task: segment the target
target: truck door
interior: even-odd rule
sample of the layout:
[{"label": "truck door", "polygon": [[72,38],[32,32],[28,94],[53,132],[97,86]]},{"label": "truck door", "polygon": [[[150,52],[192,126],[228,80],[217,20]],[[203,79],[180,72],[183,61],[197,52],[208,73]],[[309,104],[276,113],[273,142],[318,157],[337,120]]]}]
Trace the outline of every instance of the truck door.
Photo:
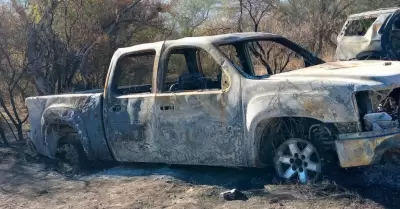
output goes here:
[{"label": "truck door", "polygon": [[108,78],[105,94],[103,111],[104,119],[104,127],[108,144],[117,161],[130,162],[147,162],[151,161],[152,152],[151,141],[153,138],[154,129],[153,110],[155,95],[153,88],[153,75],[157,67],[156,50],[146,50],[144,51],[136,51],[119,57],[115,55],[110,68]]},{"label": "truck door", "polygon": [[243,123],[240,88],[240,79],[233,84],[230,76],[225,70],[229,70],[228,65],[222,67],[220,63],[205,50],[189,46],[179,47],[167,48],[162,57],[164,63],[160,65],[159,75],[160,92],[157,92],[155,105],[157,113],[158,125],[157,131],[158,135],[157,142],[161,148],[159,153],[163,156],[166,163],[175,164],[221,165],[245,165],[244,153],[246,145],[243,141]]}]

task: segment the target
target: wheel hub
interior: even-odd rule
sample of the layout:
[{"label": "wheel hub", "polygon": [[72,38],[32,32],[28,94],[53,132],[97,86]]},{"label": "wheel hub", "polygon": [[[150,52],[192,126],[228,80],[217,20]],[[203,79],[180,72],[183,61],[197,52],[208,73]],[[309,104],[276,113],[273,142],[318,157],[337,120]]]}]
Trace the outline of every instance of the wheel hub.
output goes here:
[{"label": "wheel hub", "polygon": [[317,179],[321,171],[321,161],[318,154],[316,149],[311,142],[305,140],[299,139],[293,139],[284,142],[277,148],[274,160],[276,171],[279,176],[288,180],[298,178],[299,182],[304,184]]},{"label": "wheel hub", "polygon": [[303,165],[303,161],[302,160],[298,158],[299,159],[294,160],[294,165],[296,165],[298,167],[302,167]]}]

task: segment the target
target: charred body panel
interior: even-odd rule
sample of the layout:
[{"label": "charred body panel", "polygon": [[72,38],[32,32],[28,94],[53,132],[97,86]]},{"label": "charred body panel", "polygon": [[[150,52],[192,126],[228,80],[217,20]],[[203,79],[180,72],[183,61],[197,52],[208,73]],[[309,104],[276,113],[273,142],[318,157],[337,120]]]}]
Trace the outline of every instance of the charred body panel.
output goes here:
[{"label": "charred body panel", "polygon": [[363,166],[375,164],[379,163],[382,159],[383,155],[387,152],[394,149],[400,149],[400,128],[392,128],[390,129],[384,129],[379,131],[361,132],[363,133],[345,134],[339,135],[339,139],[335,143],[338,156],[341,167],[350,167]]},{"label": "charred body panel", "polygon": [[79,135],[83,147],[89,159],[94,160],[102,160],[107,161],[112,160],[104,135],[101,110],[102,102],[102,94],[69,94],[71,95],[32,97],[26,99],[26,103],[29,108],[29,120],[31,127],[31,139],[38,153],[55,159],[55,151],[59,138],[55,132],[58,126],[68,126]]},{"label": "charred body panel", "polygon": [[243,140],[242,123],[243,119],[241,114],[240,100],[234,101],[234,103],[228,103],[227,95],[220,92],[210,93],[166,95],[159,96],[156,103],[163,104],[173,104],[174,108],[170,111],[166,111],[160,110],[158,115],[159,135],[156,144],[160,145],[159,155],[161,160],[168,163],[179,164],[193,164],[216,165],[244,166],[248,165],[247,158],[247,147]]},{"label": "charred body panel", "polygon": [[400,113],[400,88],[397,86],[392,86],[391,88],[379,90],[371,90],[361,91],[356,93],[356,100],[360,116],[360,124],[362,124],[363,132],[352,133],[348,134],[342,134],[338,136],[339,140],[336,141],[336,147],[340,163],[342,167],[349,167],[369,165],[379,163],[385,153],[400,149],[400,131],[399,127]]},{"label": "charred body panel", "polygon": [[150,95],[145,97],[139,97],[135,98],[131,97],[120,97],[119,100],[120,110],[116,111],[114,107],[104,108],[104,111],[109,113],[105,114],[105,129],[107,138],[111,149],[116,160],[124,162],[132,161],[132,159],[140,159],[147,162],[151,152],[157,152],[150,140],[157,139],[157,136],[153,134],[155,129],[153,125],[154,111],[152,110],[154,102],[154,96]]},{"label": "charred body panel", "polygon": [[[229,62],[217,51],[215,46],[206,42],[198,42],[193,38],[185,39],[190,43],[190,47],[197,48],[206,51],[221,68],[221,80],[220,89],[215,89],[186,92],[169,93],[164,90],[159,88],[159,92],[156,96],[156,107],[173,106],[172,111],[158,108],[158,122],[159,144],[163,146],[162,156],[167,156],[167,163],[186,164],[197,164],[219,166],[251,166],[251,162],[248,157],[249,153],[249,145],[243,137],[243,116],[241,94],[241,76]],[[170,42],[166,44],[160,63],[160,67],[166,66],[168,55],[173,49],[187,47],[187,44]],[[159,85],[161,85],[164,72],[160,71],[158,75],[161,77]],[[237,39],[240,40],[247,38],[238,36]]]}]

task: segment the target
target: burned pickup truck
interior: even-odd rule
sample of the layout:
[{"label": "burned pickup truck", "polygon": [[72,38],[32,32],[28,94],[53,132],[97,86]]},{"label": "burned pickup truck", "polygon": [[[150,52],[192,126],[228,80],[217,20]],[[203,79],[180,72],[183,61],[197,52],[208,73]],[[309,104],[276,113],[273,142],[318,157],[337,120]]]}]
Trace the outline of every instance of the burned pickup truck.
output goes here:
[{"label": "burned pickup truck", "polygon": [[27,98],[26,103],[29,110],[31,130],[29,144],[40,155],[73,163],[106,161],[180,164],[238,167],[272,167],[281,178],[305,182],[316,180],[327,164],[340,164],[343,168],[379,163],[383,156],[400,147],[399,110],[400,62],[354,61],[326,63],[298,45],[280,36],[266,33],[238,33],[204,37],[195,37],[138,45],[117,50],[111,61],[104,90]]}]

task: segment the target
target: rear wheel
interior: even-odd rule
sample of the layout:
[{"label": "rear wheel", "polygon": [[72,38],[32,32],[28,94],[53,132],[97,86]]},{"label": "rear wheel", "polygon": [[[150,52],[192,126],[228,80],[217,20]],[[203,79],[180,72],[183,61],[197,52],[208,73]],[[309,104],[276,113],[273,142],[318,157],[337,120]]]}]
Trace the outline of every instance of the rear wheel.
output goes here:
[{"label": "rear wheel", "polygon": [[60,161],[61,164],[58,166],[61,170],[62,172],[73,173],[78,173],[86,169],[88,165],[88,162],[85,153],[81,144],[79,140],[77,139],[73,139],[65,137],[65,138],[60,139],[57,149],[56,156]]}]

